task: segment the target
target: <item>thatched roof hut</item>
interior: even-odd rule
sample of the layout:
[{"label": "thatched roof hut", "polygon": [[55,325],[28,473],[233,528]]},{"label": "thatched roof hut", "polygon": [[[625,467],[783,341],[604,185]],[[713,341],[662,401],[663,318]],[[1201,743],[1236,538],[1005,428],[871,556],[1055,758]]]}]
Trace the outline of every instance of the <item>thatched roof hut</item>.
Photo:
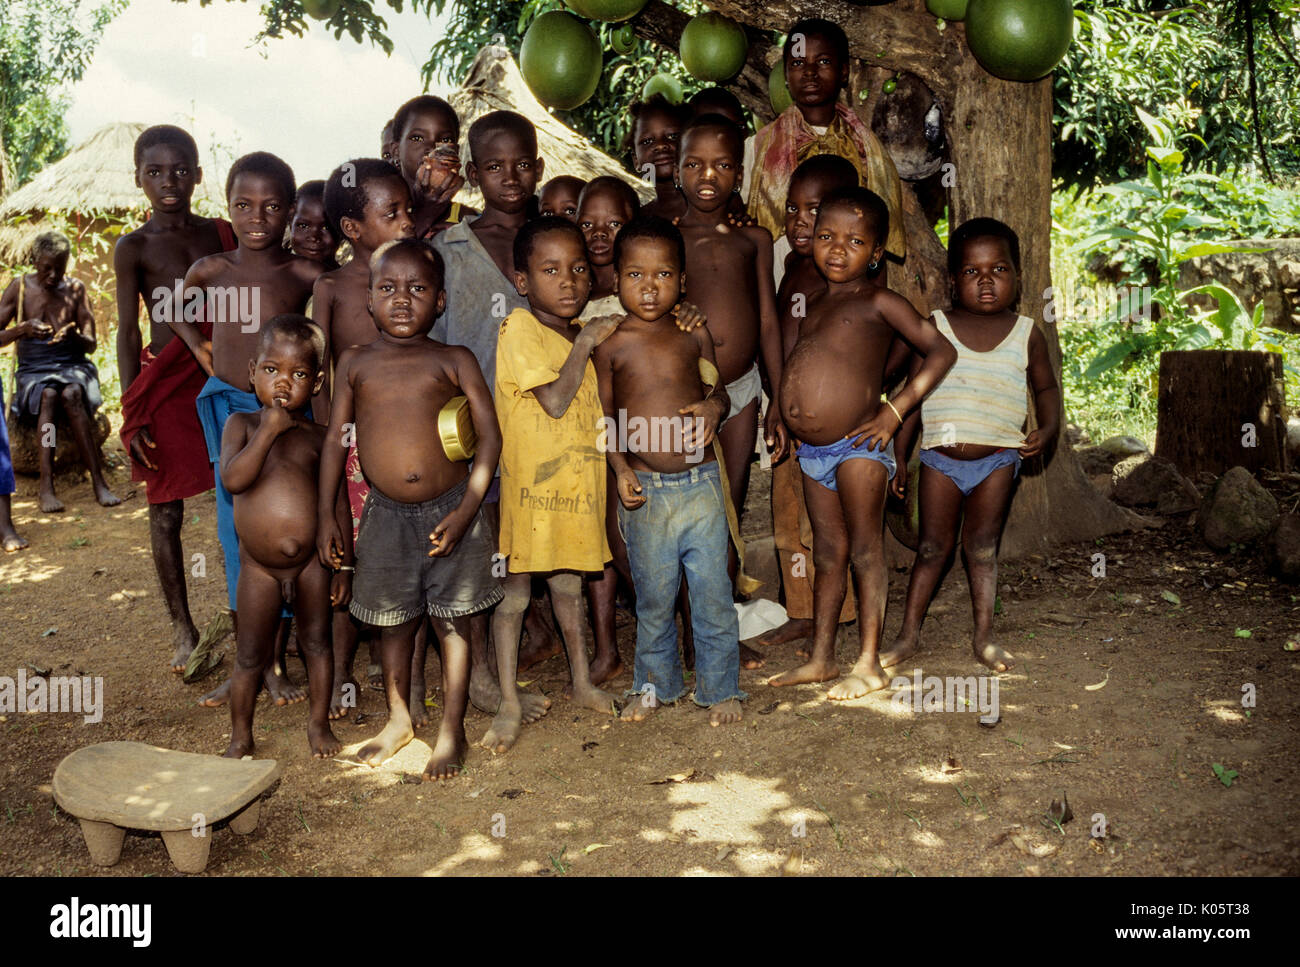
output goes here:
[{"label": "thatched roof hut", "polygon": [[[585,138],[552,115],[531,93],[512,55],[504,46],[487,45],[478,53],[461,87],[448,98],[460,118],[462,133],[480,116],[496,110],[513,110],[529,118],[537,129],[540,154],[545,161],[544,181],[556,175],[568,174],[587,180],[606,175],[619,177],[636,187],[643,202],[653,199],[653,189],[630,173],[616,160],[598,149]],[[457,200],[478,208],[482,207],[481,193],[467,184],[457,196]],[[467,139],[462,141],[462,162],[469,162]]]},{"label": "thatched roof hut", "polygon": [[[41,169],[30,182],[0,200],[0,257],[10,263],[24,261],[29,242],[41,229],[40,221],[49,214],[59,214],[70,218],[82,232],[89,223],[92,232],[96,222],[109,218],[143,219],[149,204],[134,180],[133,148],[135,140],[147,126],[141,123],[115,122],[102,127],[58,161]],[[196,189],[194,201],[223,205],[222,184],[224,172],[205,170],[203,183]]]}]

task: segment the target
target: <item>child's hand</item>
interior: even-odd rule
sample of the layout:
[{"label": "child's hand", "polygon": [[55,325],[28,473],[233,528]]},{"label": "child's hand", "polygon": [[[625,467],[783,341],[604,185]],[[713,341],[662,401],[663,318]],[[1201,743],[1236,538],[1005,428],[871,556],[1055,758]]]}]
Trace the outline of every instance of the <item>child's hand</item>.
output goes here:
[{"label": "child's hand", "polygon": [[617,489],[619,498],[625,508],[629,510],[633,510],[643,505],[647,499],[642,493],[642,486],[634,471],[629,468],[625,468],[617,475]]},{"label": "child's hand", "polygon": [[588,322],[582,329],[577,338],[585,341],[589,352],[608,338],[619,326],[625,320],[626,316],[620,313],[601,316]]},{"label": "child's hand", "polygon": [[429,538],[433,546],[428,556],[434,556],[445,557],[451,553],[468,528],[470,521],[470,517],[462,512],[458,507],[441,520],[435,527]]},{"label": "child's hand", "polygon": [[846,439],[856,437],[852,445],[855,449],[861,447],[864,442],[870,442],[870,449],[883,449],[902,424],[890,408],[882,403],[874,417],[866,423],[856,428],[846,435]]},{"label": "child's hand", "polygon": [[1018,450],[1021,457],[1026,459],[1040,454],[1050,438],[1041,428],[1033,431],[1027,435],[1023,445]]},{"label": "child's hand", "polygon": [[277,436],[292,427],[294,420],[292,415],[283,404],[275,400],[271,405],[263,407],[261,423],[262,428]]},{"label": "child's hand", "polygon": [[900,460],[897,464],[895,475],[889,486],[889,492],[899,499],[905,499],[908,470],[906,462]]},{"label": "child's hand", "polygon": [[145,468],[156,471],[158,467],[152,462],[147,453],[147,449],[156,449],[156,444],[146,428],[141,428],[132,438],[129,445],[129,453],[130,457]]},{"label": "child's hand", "polygon": [[209,377],[214,376],[212,345],[211,339],[204,339],[199,342],[194,354],[199,365]]},{"label": "child's hand", "polygon": [[763,425],[765,430],[764,441],[769,451],[773,463],[779,463],[787,454],[790,442],[788,432],[781,418],[777,407],[770,405],[763,419]]},{"label": "child's hand", "polygon": [[716,436],[716,432],[726,414],[721,400],[715,397],[709,397],[678,409],[679,414],[688,417],[683,433],[683,450],[688,453],[699,451],[711,444]]},{"label": "child's hand", "polygon": [[331,587],[330,602],[333,607],[345,607],[351,602],[353,571],[336,571],[331,578]]},{"label": "child's hand", "polygon": [[425,196],[439,202],[449,200],[464,183],[464,179],[460,172],[460,163],[459,154],[453,149],[441,148],[424,157],[417,172],[417,185]]},{"label": "child's hand", "polygon": [[707,318],[703,310],[691,302],[684,301],[676,307],[676,325],[682,331],[689,332],[706,324]]},{"label": "child's hand", "polygon": [[343,546],[343,536],[337,521],[331,514],[329,517],[318,521],[318,555],[322,565],[329,570],[334,570],[344,564]]}]

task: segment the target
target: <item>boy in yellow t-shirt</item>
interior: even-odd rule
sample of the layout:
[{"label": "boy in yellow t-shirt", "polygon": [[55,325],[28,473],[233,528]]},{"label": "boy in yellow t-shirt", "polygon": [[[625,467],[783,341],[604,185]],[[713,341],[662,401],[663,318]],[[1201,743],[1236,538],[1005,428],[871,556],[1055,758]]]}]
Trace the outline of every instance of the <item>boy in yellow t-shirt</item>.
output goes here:
[{"label": "boy in yellow t-shirt", "polygon": [[515,287],[529,301],[529,309],[515,309],[501,325],[497,343],[495,403],[503,437],[500,484],[500,553],[509,559],[504,598],[491,619],[502,696],[499,709],[480,745],[499,753],[508,750],[518,738],[522,717],[515,677],[522,620],[529,601],[532,576],[545,576],[570,662],[570,698],[583,707],[613,714],[614,697],[591,684],[586,647],[581,574],[602,571],[611,556],[605,533],[606,472],[604,456],[597,446],[602,411],[591,353],[619,325],[623,316],[607,317],[582,327],[577,320],[589,297],[592,275],[583,236],[575,224],[557,216],[544,216],[523,226],[513,245]]}]

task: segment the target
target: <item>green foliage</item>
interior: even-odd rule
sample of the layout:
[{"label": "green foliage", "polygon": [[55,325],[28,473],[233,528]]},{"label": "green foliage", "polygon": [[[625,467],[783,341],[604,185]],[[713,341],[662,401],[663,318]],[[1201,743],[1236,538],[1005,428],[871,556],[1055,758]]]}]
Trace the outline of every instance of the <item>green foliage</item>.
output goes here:
[{"label": "green foliage", "polygon": [[9,0],[0,6],[0,162],[7,153],[10,170],[0,172],[0,188],[10,189],[26,182],[43,165],[62,156],[67,149],[67,126],[64,117],[69,105],[67,86],[81,80],[106,25],[127,6],[129,0],[106,0],[86,12],[80,0]]}]

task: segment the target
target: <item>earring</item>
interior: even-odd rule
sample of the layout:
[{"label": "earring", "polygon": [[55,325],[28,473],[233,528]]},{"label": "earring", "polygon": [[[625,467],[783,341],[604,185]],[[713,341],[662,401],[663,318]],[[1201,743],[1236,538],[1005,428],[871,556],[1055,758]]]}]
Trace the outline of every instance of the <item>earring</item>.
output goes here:
[{"label": "earring", "polygon": [[874,271],[878,268],[879,264],[878,260],[874,260],[868,264],[868,271]]}]

